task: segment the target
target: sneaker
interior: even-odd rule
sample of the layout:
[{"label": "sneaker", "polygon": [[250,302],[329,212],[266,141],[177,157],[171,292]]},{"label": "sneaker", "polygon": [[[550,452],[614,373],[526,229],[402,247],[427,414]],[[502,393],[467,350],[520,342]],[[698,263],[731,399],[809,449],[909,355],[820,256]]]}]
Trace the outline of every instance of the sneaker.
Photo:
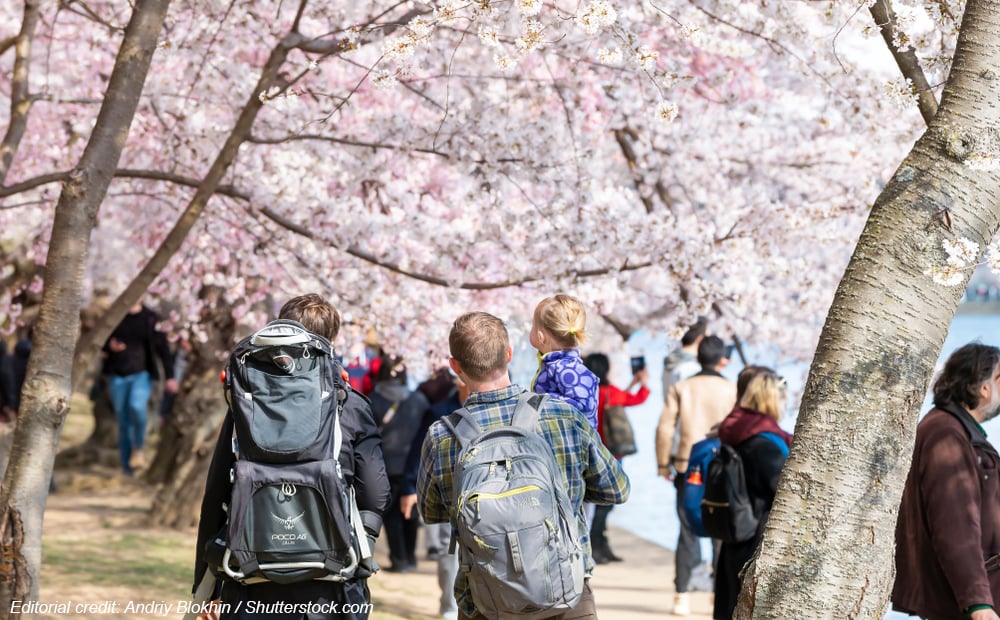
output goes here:
[{"label": "sneaker", "polygon": [[676,616],[687,616],[691,614],[690,601],[690,594],[685,592],[686,593],[677,593],[675,596],[672,614]]},{"label": "sneaker", "polygon": [[133,451],[129,459],[129,469],[135,470],[143,468],[146,464],[144,455],[143,450],[140,448]]}]

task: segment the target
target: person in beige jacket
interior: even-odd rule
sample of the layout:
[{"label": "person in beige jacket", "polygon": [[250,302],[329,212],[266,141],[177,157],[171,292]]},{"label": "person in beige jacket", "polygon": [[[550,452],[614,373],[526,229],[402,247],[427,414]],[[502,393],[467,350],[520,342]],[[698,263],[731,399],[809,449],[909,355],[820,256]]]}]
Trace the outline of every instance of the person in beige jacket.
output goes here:
[{"label": "person in beige jacket", "polygon": [[[659,474],[674,483],[677,493],[677,511],[680,524],[680,532],[675,558],[675,588],[674,615],[688,615],[690,611],[689,592],[692,588],[692,576],[702,562],[700,540],[687,523],[680,508],[683,501],[683,475],[687,469],[689,455],[693,444],[701,440],[730,413],[736,402],[736,385],[721,375],[721,371],[730,361],[726,345],[718,336],[706,336],[699,345],[697,357],[702,369],[699,373],[672,386],[665,398],[665,405],[657,428],[656,449]],[[680,437],[673,451],[675,433]]]}]

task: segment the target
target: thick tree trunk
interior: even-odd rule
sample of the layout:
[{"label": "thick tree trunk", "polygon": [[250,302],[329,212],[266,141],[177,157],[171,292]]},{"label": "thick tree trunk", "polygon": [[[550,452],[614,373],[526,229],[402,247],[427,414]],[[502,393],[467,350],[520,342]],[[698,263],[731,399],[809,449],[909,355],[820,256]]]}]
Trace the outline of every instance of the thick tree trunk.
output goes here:
[{"label": "thick tree trunk", "polygon": [[46,266],[44,289],[11,456],[0,493],[0,617],[10,617],[12,600],[38,600],[43,515],[59,432],[68,410],[72,387],[71,381],[74,346],[78,337],[83,278],[91,232],[120,156],[140,96],[169,2],[165,0],[138,0],[129,22],[94,130],[79,163],[64,186],[57,203]]},{"label": "thick tree trunk", "polygon": [[[226,363],[219,360],[219,352],[232,349],[235,325],[227,308],[221,307],[211,316],[201,317],[200,323],[208,337],[206,342],[197,344],[191,351],[189,364],[168,425],[163,429],[155,457],[146,475],[147,481],[160,485],[152,507],[150,519],[153,524],[170,527],[190,527],[197,524],[201,498],[204,492],[207,469],[227,406],[220,382],[220,372]],[[203,295],[218,296],[218,291],[204,291]],[[217,307],[214,303],[207,307]]]},{"label": "thick tree trunk", "polygon": [[985,246],[1000,226],[1000,174],[968,168],[969,155],[991,151],[1000,135],[1000,83],[995,68],[1000,65],[1000,26],[996,1],[969,0],[952,69],[938,114],[877,200],[842,281],[825,324],[806,387],[792,448],[760,550],[747,570],[736,618],[882,618],[894,580],[894,531],[901,494],[909,468],[917,419],[933,370],[964,287],[944,288],[923,273],[928,266],[946,264],[940,241],[965,237]]}]

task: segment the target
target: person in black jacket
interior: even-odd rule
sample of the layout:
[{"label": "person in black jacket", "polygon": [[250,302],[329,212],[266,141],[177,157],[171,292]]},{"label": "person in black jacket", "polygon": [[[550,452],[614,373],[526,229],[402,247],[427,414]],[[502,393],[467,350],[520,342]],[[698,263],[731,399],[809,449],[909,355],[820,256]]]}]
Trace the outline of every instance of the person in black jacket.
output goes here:
[{"label": "person in black jacket", "polygon": [[792,436],[777,425],[784,411],[787,396],[785,382],[772,369],[759,366],[749,366],[742,371],[737,383],[738,403],[733,410],[721,423],[718,430],[721,442],[734,447],[742,458],[748,494],[753,503],[754,513],[760,517],[757,533],[749,540],[737,543],[722,543],[715,572],[715,596],[713,618],[717,620],[730,620],[733,615],[741,587],[740,574],[745,563],[749,561],[760,542],[774,499],[787,452],[761,433],[771,433],[790,447]]},{"label": "person in black jacket", "polygon": [[108,391],[117,420],[119,449],[122,469],[126,475],[131,475],[134,470],[145,466],[144,447],[147,423],[147,409],[154,381],[159,377],[158,368],[162,367],[165,376],[164,391],[174,394],[179,387],[173,375],[173,359],[164,333],[157,328],[159,316],[140,302],[133,306],[115,329],[103,347],[104,361],[102,369],[108,376]]},{"label": "person in black jacket", "polygon": [[0,338],[0,419],[7,421],[13,418],[14,413],[17,409],[18,393],[15,393],[15,380],[13,362],[12,356],[8,354],[5,341]]},{"label": "person in black jacket", "polygon": [[[469,394],[469,389],[458,377],[450,373],[450,369],[444,367],[435,373],[435,377],[447,377],[451,385],[448,395],[425,411],[418,430],[414,437],[407,456],[403,478],[399,509],[406,518],[417,517],[415,508],[418,502],[417,489],[417,481],[422,446],[430,426],[438,420],[451,414],[462,407]],[[459,567],[457,553],[448,553],[451,534],[451,527],[449,523],[440,523],[425,525],[428,538],[438,551],[436,555],[438,583],[441,591],[439,603],[439,614],[443,620],[455,620],[458,615],[458,608],[454,593],[454,587]]]},{"label": "person in black jacket", "polygon": [[[226,579],[221,585],[220,620],[261,620],[279,617],[285,620],[321,620],[332,616],[318,612],[333,603],[354,606],[351,611],[334,614],[338,618],[364,620],[369,616],[371,599],[366,578],[359,577],[343,583],[318,580],[289,584],[267,582],[245,586]],[[390,493],[381,446],[381,440],[367,398],[350,387],[341,420],[343,439],[339,460],[346,483],[353,486],[365,531],[372,546],[382,526],[382,515],[389,503]],[[234,423],[231,413],[227,412],[209,470],[198,531],[194,585],[196,589],[208,569],[206,545],[227,523],[223,505],[229,502],[232,491],[230,472],[235,460],[231,445]],[[339,331],[341,318],[335,308],[318,295],[308,294],[291,299],[280,309],[279,318],[297,321],[307,329],[334,341]],[[302,608],[302,613],[287,614],[259,613],[270,604],[279,603]]]},{"label": "person in black jacket", "polygon": [[[393,572],[409,572],[415,569],[417,564],[416,549],[420,520],[418,514],[402,515],[400,504],[400,499],[404,485],[404,474],[410,449],[431,406],[447,397],[453,383],[446,369],[431,376],[399,403],[394,414],[381,426],[382,445],[392,496],[391,503],[384,516],[384,521],[391,565],[386,570]],[[372,398],[379,394],[381,383],[377,383]]]}]

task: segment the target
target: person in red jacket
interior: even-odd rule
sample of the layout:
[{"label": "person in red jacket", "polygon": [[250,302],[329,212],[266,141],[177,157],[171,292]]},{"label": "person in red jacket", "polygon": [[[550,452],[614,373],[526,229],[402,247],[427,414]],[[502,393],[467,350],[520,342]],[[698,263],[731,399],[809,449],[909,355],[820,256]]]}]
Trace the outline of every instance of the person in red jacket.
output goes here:
[{"label": "person in red jacket", "polygon": [[[610,371],[610,361],[607,355],[602,353],[591,353],[584,360],[585,366],[598,377],[599,383],[597,422],[597,429],[602,441],[606,443],[604,435],[604,416],[606,408],[613,406],[635,406],[644,403],[650,394],[646,384],[648,380],[648,371],[644,368],[635,373],[627,389],[623,390],[611,384],[608,375]],[[613,553],[609,545],[606,532],[607,518],[613,507],[612,505],[597,505],[595,509],[590,531],[591,542],[595,563],[602,564],[623,559]],[[620,461],[623,456],[615,454],[615,458]],[[636,386],[640,386],[636,393],[632,391]]]}]

